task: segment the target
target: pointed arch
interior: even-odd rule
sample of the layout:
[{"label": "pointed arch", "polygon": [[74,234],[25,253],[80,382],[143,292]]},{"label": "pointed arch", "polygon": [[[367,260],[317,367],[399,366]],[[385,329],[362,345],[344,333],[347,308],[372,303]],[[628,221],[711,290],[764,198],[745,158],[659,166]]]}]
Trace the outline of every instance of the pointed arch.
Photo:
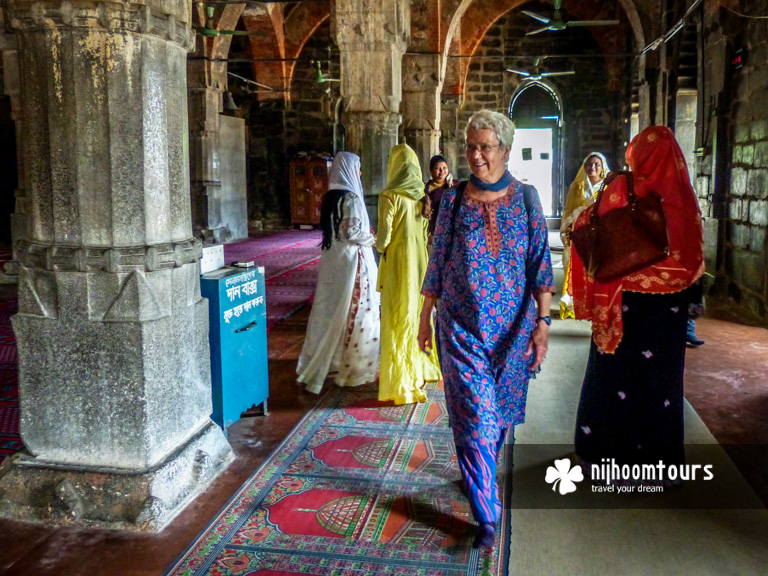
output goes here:
[{"label": "pointed arch", "polygon": [[301,3],[292,10],[285,21],[285,49],[286,67],[285,86],[289,88],[292,83],[295,66],[295,59],[298,58],[305,44],[319,26],[331,16],[331,5],[330,0],[321,0],[323,1]]}]

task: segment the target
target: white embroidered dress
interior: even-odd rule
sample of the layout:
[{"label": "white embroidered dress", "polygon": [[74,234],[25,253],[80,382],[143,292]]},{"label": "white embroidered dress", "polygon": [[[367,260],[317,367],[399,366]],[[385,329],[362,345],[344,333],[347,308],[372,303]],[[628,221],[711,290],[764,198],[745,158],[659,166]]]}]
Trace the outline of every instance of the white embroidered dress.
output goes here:
[{"label": "white embroidered dress", "polygon": [[342,215],[337,238],[334,230],[330,248],[322,251],[322,260],[313,304],[308,323],[306,336],[297,367],[298,382],[303,383],[310,392],[319,393],[328,374],[335,373],[334,382],[339,386],[358,386],[376,379],[379,365],[380,309],[379,294],[375,288],[377,269],[371,246],[375,243],[364,201],[359,173],[361,161],[355,154],[340,151],[334,159],[329,178],[329,190],[347,190],[342,202]]}]

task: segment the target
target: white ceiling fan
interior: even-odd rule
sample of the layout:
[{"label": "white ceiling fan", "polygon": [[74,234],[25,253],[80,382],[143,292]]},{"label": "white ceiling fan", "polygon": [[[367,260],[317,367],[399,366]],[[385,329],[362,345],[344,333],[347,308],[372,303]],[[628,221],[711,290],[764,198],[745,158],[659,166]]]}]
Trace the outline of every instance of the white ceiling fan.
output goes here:
[{"label": "white ceiling fan", "polygon": [[509,68],[507,71],[520,75],[530,80],[539,80],[545,77],[561,76],[572,75],[576,73],[575,71],[564,71],[542,72],[539,71],[539,64],[545,57],[536,57],[534,60],[534,65],[533,72],[528,72]]},{"label": "white ceiling fan", "polygon": [[619,20],[591,20],[583,21],[575,20],[567,21],[563,20],[560,10],[562,6],[562,0],[554,0],[554,13],[552,18],[548,18],[531,11],[523,10],[521,12],[526,15],[545,24],[545,26],[529,32],[525,35],[532,35],[547,31],[561,31],[569,27],[603,26],[618,25]]}]

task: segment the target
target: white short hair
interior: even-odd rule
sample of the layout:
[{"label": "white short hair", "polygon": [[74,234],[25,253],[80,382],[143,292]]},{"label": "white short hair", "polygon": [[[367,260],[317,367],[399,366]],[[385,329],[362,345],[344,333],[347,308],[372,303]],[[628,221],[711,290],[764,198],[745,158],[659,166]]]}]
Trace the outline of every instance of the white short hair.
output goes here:
[{"label": "white short hair", "polygon": [[469,132],[486,129],[493,130],[499,141],[499,147],[503,150],[510,150],[514,139],[515,128],[514,124],[506,115],[490,110],[480,110],[472,115],[467,124],[465,131],[465,141]]}]

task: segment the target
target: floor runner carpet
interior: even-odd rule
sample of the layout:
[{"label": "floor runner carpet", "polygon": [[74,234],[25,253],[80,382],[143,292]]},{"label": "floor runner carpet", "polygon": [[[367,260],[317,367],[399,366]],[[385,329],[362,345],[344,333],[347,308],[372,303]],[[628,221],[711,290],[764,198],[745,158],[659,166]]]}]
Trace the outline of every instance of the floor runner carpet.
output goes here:
[{"label": "floor runner carpet", "polygon": [[[507,575],[509,533],[508,521],[498,523],[496,544],[490,549],[478,550],[471,547],[474,528],[468,503],[461,491],[459,472],[442,389],[431,385],[426,403],[401,406],[379,403],[373,385],[359,388],[330,390],[238,492],[167,572],[165,576],[295,576],[368,575],[483,576]],[[500,454],[499,483],[507,499],[505,464],[506,453]],[[504,518],[510,517],[506,502]]]}]

